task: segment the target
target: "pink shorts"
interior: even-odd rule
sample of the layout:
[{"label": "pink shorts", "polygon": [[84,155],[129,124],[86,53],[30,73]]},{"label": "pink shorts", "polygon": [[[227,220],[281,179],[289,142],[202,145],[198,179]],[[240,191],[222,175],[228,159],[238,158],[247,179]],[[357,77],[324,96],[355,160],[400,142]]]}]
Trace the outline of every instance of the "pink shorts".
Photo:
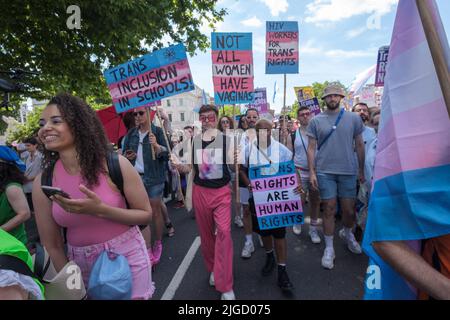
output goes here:
[{"label": "pink shorts", "polygon": [[68,253],[69,259],[73,261],[80,267],[84,283],[87,287],[91,270],[96,260],[102,251],[105,250],[105,243],[113,251],[126,257],[130,266],[133,278],[132,299],[142,299],[146,300],[151,298],[155,290],[151,274],[151,263],[147,251],[145,242],[139,228],[136,226],[118,236],[104,243],[81,247],[76,247],[68,245]]}]

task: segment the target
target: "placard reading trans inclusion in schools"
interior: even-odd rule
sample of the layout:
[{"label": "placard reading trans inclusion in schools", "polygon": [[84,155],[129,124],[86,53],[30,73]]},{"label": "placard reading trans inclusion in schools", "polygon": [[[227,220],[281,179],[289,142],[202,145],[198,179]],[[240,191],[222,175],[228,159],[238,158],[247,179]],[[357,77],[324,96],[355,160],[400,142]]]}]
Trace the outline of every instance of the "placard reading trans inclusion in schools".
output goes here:
[{"label": "placard reading trans inclusion in schools", "polygon": [[245,104],[253,102],[254,98],[254,85],[253,81],[254,77],[252,49],[252,33],[213,33],[211,34],[212,50],[212,62],[215,105],[236,104]]},{"label": "placard reading trans inclusion in schools", "polygon": [[145,55],[105,71],[104,75],[117,113],[122,113],[134,108],[148,105],[161,99],[185,92],[191,91],[195,89],[184,45],[178,44]]},{"label": "placard reading trans inclusion in schools", "polygon": [[289,160],[289,162],[268,164],[259,166],[250,166],[249,175],[253,190],[253,194],[258,222],[261,230],[271,229],[290,226],[303,223],[303,212],[300,195],[293,192],[299,185],[294,162]]},{"label": "placard reading trans inclusion in schools", "polygon": [[295,74],[299,73],[299,54],[298,47],[299,41],[298,22],[290,21],[266,21],[266,74]]}]

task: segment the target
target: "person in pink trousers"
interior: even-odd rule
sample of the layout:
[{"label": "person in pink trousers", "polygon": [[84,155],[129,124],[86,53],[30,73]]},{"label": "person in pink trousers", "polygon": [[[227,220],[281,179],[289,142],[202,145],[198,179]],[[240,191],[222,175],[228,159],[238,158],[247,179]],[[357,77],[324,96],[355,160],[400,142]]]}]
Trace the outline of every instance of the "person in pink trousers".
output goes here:
[{"label": "person in pink trousers", "polygon": [[[190,184],[188,186],[187,207],[191,206],[191,200],[193,205],[201,239],[201,250],[207,270],[210,274],[209,283],[220,292],[222,300],[235,300],[235,295],[233,289],[233,273],[232,269],[233,259],[233,245],[231,235],[231,192],[230,183],[232,166],[229,167],[227,163],[234,164],[234,154],[232,144],[232,140],[217,129],[218,111],[216,107],[211,105],[203,105],[199,112],[199,118],[202,124],[202,133],[196,136],[186,144],[185,149],[188,149],[191,164],[185,165],[173,162],[173,165],[182,173],[188,173],[192,171]],[[173,161],[178,157],[172,157]]]}]

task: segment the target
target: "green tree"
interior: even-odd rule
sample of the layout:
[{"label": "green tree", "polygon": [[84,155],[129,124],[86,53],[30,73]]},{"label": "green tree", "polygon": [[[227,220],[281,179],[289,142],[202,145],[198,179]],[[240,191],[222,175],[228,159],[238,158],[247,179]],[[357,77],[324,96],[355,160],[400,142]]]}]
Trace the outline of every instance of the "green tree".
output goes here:
[{"label": "green tree", "polygon": [[345,86],[339,81],[326,81],[322,83],[316,82],[313,83],[312,86],[315,94],[318,99],[322,109],[326,108],[325,107],[325,103],[321,98],[323,95],[325,88],[329,85],[333,83],[334,84],[336,84],[342,88],[347,95],[347,91]]},{"label": "green tree", "polygon": [[[233,105],[224,105],[226,106],[221,106],[219,109],[219,116],[227,115],[228,116],[232,117],[233,115]],[[237,105],[235,107],[235,115],[239,115],[241,114],[240,107],[241,106]]]},{"label": "green tree", "polygon": [[[26,95],[38,99],[47,98],[60,91],[67,91],[82,97],[95,96],[98,104],[110,104],[111,100],[102,73],[107,68],[124,62],[164,46],[162,39],[168,36],[176,43],[182,42],[191,55],[197,49],[204,50],[209,47],[208,37],[200,32],[200,27],[205,23],[211,27],[223,19],[227,11],[214,8],[218,0],[197,0],[193,1],[183,0],[110,0],[100,1],[88,0],[84,1],[46,0],[35,1],[31,0],[14,1],[8,0],[0,0],[0,69],[21,68],[41,73],[29,79],[32,88]],[[67,13],[67,8],[73,4],[79,6],[81,14],[81,29],[69,29],[66,23],[74,12]]]},{"label": "green tree", "polygon": [[11,143],[14,141],[21,141],[26,138],[35,135],[39,129],[39,121],[41,113],[44,108],[44,106],[38,107],[28,114],[25,124],[20,124],[16,127],[11,130],[9,127],[6,131],[6,139],[7,143]]}]

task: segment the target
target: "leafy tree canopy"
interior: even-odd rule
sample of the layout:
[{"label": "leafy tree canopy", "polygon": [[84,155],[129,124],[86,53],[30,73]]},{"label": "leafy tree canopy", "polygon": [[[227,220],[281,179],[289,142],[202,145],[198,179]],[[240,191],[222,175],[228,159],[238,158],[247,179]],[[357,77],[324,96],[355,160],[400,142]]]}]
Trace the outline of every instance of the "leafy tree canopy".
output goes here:
[{"label": "leafy tree canopy", "polygon": [[[61,91],[67,91],[84,98],[94,96],[98,104],[110,104],[110,98],[102,73],[106,68],[119,64],[166,45],[162,39],[172,39],[171,43],[182,42],[191,55],[198,49],[205,50],[209,45],[207,36],[201,33],[200,28],[204,23],[212,27],[218,22],[222,20],[227,11],[214,9],[218,0],[106,0],[102,1],[28,0],[17,1],[0,0],[0,70],[16,68],[40,72],[39,76],[32,77],[29,81],[33,89],[26,95],[38,99],[47,98]],[[80,8],[81,18],[81,29],[68,29],[67,24],[74,12],[66,13],[69,5],[76,5]]]}]

